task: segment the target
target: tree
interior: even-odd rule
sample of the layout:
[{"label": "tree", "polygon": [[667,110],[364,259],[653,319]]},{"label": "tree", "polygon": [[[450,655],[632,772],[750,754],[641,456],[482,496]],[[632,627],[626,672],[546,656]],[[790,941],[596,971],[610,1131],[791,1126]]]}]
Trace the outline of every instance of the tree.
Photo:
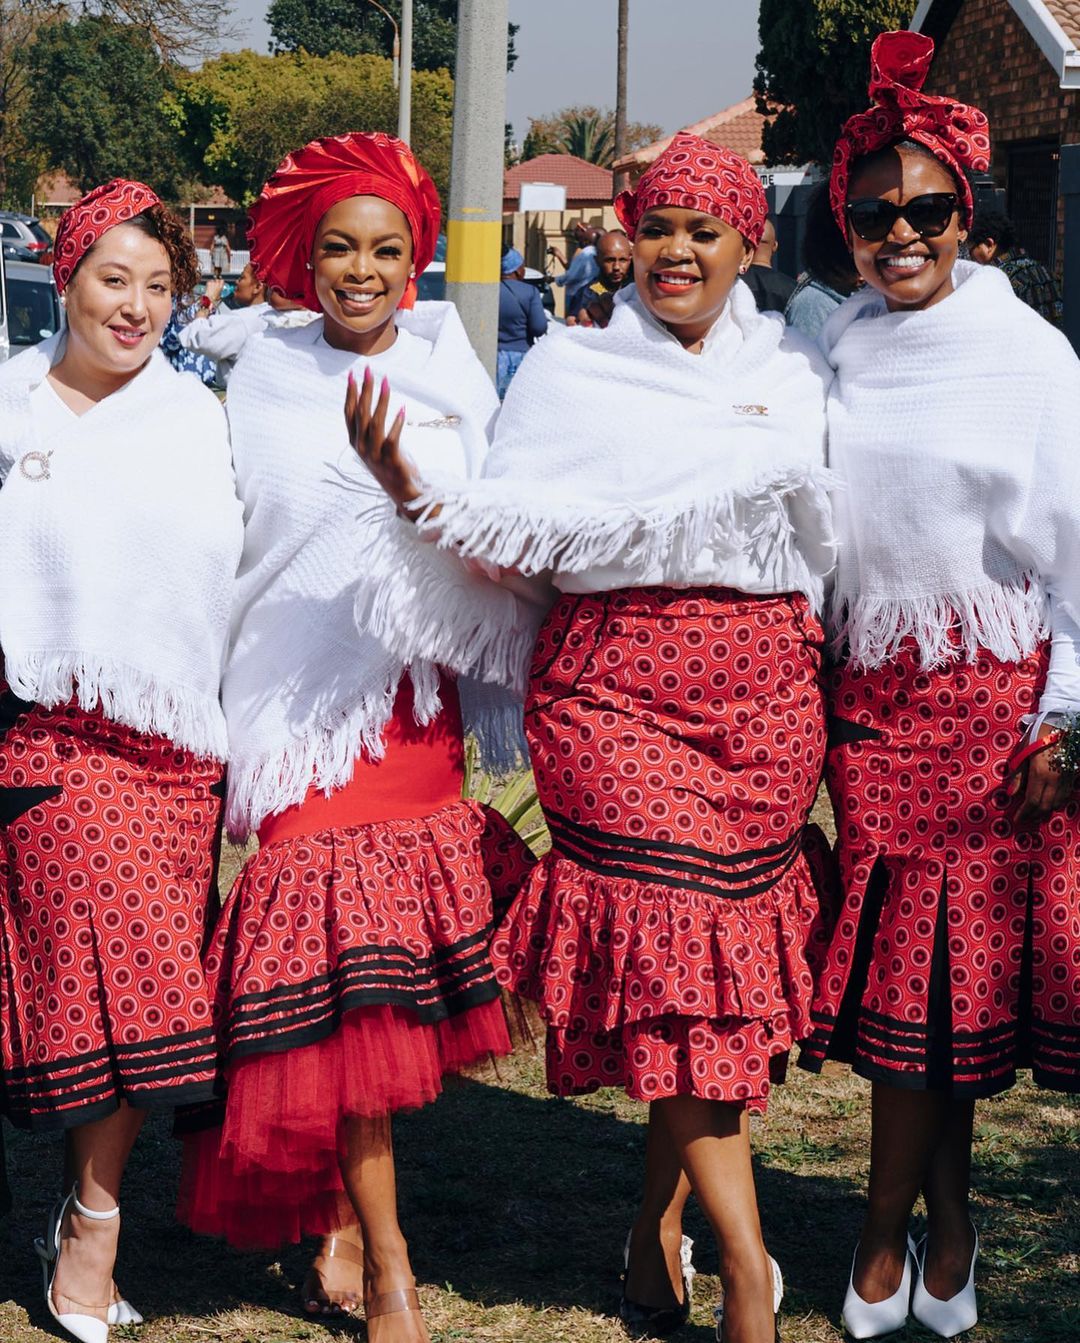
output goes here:
[{"label": "tree", "polygon": [[[274,53],[305,51],[312,55],[329,55],[336,52],[350,55],[369,54],[391,56],[394,27],[368,0],[272,0],[267,15]],[[457,0],[414,0],[413,49],[413,69],[418,70],[447,69],[452,75],[455,68]],[[508,28],[507,66],[511,70],[517,58],[513,40],[519,26],[511,24]],[[399,22],[401,12],[401,0],[379,0],[383,7]]]},{"label": "tree", "polygon": [[26,134],[26,114],[31,82],[28,52],[42,18],[20,0],[0,0],[0,206],[28,202],[36,178],[45,167],[39,151],[29,144]]},{"label": "tree", "polygon": [[46,152],[50,166],[62,169],[85,190],[118,175],[143,178],[163,195],[174,195],[180,182],[180,165],[171,131],[161,115],[161,103],[171,86],[171,75],[145,29],[104,17],[90,16],[41,26],[28,53],[30,85],[25,124],[27,138]]},{"label": "tree", "polygon": [[[10,6],[33,18],[39,23],[48,19],[73,21],[81,17],[101,17],[142,29],[165,62],[206,55],[221,48],[222,42],[235,34],[230,20],[232,0],[199,0],[195,5],[186,0],[10,0]],[[6,27],[9,6],[5,3],[2,12]]]},{"label": "tree", "polygon": [[[615,114],[609,109],[599,109],[591,105],[567,107],[548,117],[531,119],[521,155],[524,161],[549,152],[572,154],[604,167],[611,167],[614,160],[615,138]],[[631,152],[659,138],[663,132],[660,126],[628,122],[626,129],[626,153]]]},{"label": "tree", "polygon": [[830,162],[840,127],[845,119],[868,105],[869,52],[874,38],[882,31],[906,27],[912,15],[912,0],[761,0],[759,15],[759,51],[756,61],[755,90],[760,111],[776,112],[775,119],[764,129],[762,145],[769,163]]},{"label": "tree", "polygon": [[[392,84],[390,61],[378,56],[333,54],[322,58],[302,52],[269,56],[244,51],[225,54],[205,64],[200,71],[179,75],[175,90],[165,99],[165,113],[175,131],[187,171],[203,180],[219,184],[236,202],[249,204],[286,153],[316,137],[360,129],[394,131],[397,115],[397,96]],[[448,186],[454,86],[447,72],[416,71],[413,82],[413,147],[444,197]]]}]

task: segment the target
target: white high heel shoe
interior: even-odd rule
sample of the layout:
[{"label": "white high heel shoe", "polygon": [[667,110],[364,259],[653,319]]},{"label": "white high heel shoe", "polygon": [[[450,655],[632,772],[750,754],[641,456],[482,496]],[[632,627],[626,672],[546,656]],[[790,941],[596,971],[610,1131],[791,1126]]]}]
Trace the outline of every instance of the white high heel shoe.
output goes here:
[{"label": "white high heel shoe", "polygon": [[[784,1284],[782,1275],[779,1265],[770,1254],[769,1261],[772,1279],[772,1292],[775,1336],[778,1343],[780,1338],[779,1327],[779,1321],[784,1291]],[[723,1343],[724,1303],[722,1297],[720,1302],[713,1310],[716,1332],[716,1339],[719,1343]]]},{"label": "white high heel shoe", "polygon": [[901,1282],[896,1292],[884,1301],[870,1303],[864,1300],[855,1289],[853,1279],[858,1246],[853,1257],[851,1273],[842,1311],[842,1324],[850,1336],[859,1340],[873,1338],[892,1333],[904,1327],[907,1320],[912,1289],[912,1271],[915,1260],[915,1247],[909,1235]]},{"label": "white high heel shoe", "polygon": [[979,1252],[978,1230],[973,1227],[974,1243],[967,1282],[960,1292],[946,1300],[935,1297],[926,1289],[923,1278],[927,1241],[924,1235],[915,1254],[916,1278],[911,1307],[912,1313],[918,1322],[943,1338],[950,1339],[974,1326],[978,1319],[978,1314],[974,1282],[975,1263]]},{"label": "white high heel shoe", "polygon": [[90,1209],[80,1203],[75,1188],[50,1215],[47,1241],[35,1240],[35,1248],[42,1262],[46,1305],[52,1317],[63,1329],[80,1343],[108,1343],[109,1330],[113,1315],[120,1303],[113,1303],[100,1307],[107,1312],[107,1320],[75,1312],[58,1312],[53,1297],[53,1286],[62,1248],[62,1227],[69,1205],[81,1216],[93,1221],[110,1221],[119,1216],[119,1205],[104,1213]]},{"label": "white high heel shoe", "polygon": [[[108,1308],[107,1321],[110,1327],[129,1325],[140,1325],[144,1323],[144,1317],[127,1299],[119,1295],[114,1283],[113,1287],[114,1297]],[[53,1256],[48,1247],[55,1245],[56,1225],[61,1221],[67,1200],[62,1196],[52,1207],[45,1237],[35,1237],[33,1243],[35,1251],[41,1259],[51,1261]]]}]

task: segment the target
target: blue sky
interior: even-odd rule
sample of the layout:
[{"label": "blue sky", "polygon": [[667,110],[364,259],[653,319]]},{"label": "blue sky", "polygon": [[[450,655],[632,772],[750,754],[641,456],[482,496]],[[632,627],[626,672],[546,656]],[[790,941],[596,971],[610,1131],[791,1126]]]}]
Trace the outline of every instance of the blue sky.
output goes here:
[{"label": "blue sky", "polygon": [[[666,133],[694,122],[746,97],[751,90],[757,46],[757,0],[630,0],[629,119],[659,124]],[[507,120],[513,123],[519,140],[525,134],[530,116],[541,116],[571,104],[614,105],[617,0],[509,0],[510,19],[519,25],[517,66],[508,79]],[[269,35],[264,19],[269,0],[236,0],[236,17],[243,34],[237,44],[267,51]]]}]

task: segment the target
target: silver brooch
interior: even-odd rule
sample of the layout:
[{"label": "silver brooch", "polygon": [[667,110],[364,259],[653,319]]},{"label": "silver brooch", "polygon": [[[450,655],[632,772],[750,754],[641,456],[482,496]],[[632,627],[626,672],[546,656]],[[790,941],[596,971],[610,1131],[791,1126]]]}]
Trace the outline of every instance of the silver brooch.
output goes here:
[{"label": "silver brooch", "polygon": [[461,417],[457,415],[449,415],[447,416],[419,422],[408,421],[414,427],[435,428],[433,429],[448,428],[457,428],[461,423]]},{"label": "silver brooch", "polygon": [[756,404],[733,405],[733,409],[736,414],[754,416],[767,416],[769,412],[767,406]]},{"label": "silver brooch", "polygon": [[43,481],[51,478],[50,461],[53,451],[43,452],[35,450],[25,453],[19,460],[19,469],[22,476],[31,481]]}]

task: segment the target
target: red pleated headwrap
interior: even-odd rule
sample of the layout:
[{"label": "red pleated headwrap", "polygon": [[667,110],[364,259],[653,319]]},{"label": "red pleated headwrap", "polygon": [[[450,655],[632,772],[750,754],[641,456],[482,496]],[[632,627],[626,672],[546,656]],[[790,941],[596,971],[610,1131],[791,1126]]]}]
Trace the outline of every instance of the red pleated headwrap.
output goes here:
[{"label": "red pleated headwrap", "polygon": [[765,194],[757,175],[747,160],[736,153],[690,133],[680,131],[643,174],[634,188],[621,192],[614,203],[615,212],[631,239],[639,221],[646,211],[654,208],[673,207],[699,210],[734,227],[754,248],[760,243],[768,211]]},{"label": "red pleated headwrap", "polygon": [[830,201],[837,224],[847,239],[846,207],[851,166],[854,160],[907,138],[926,147],[956,178],[965,227],[971,228],[975,203],[963,170],[986,171],[990,162],[989,122],[980,110],[949,98],[921,93],[935,51],[933,40],[919,32],[897,31],[879,34],[872,47],[869,92],[873,105],[865,112],[854,115],[845,123],[835,150],[830,180]]},{"label": "red pleated headwrap", "polygon": [[160,203],[159,197],[148,187],[140,182],[117,178],[90,191],[65,212],[59,224],[54,246],[53,275],[57,290],[62,293],[79,263],[92,246],[107,232],[118,224],[128,221],[152,206]]},{"label": "red pleated headwrap", "polygon": [[[380,197],[402,210],[412,234],[414,271],[418,277],[433,259],[440,225],[441,205],[434,183],[404,142],[383,132],[354,132],[315,140],[285,158],[268,181],[250,211],[249,236],[252,260],[257,274],[268,286],[318,312],[313,270],[309,269],[317,226],[328,210],[340,201],[359,194]],[[415,283],[409,282],[400,306],[406,309],[415,303]]]}]

